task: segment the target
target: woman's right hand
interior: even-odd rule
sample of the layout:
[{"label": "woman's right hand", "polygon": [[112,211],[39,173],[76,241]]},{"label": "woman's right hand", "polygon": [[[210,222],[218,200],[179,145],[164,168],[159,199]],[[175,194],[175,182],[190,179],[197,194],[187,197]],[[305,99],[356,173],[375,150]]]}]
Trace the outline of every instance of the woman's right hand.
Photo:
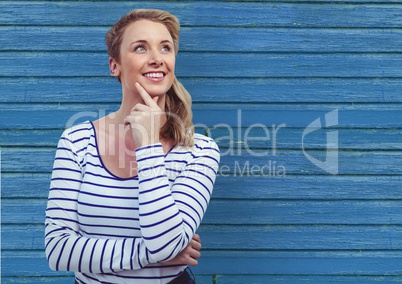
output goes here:
[{"label": "woman's right hand", "polygon": [[185,249],[180,252],[176,257],[166,262],[163,262],[164,265],[187,265],[194,266],[198,265],[198,263],[197,259],[200,258],[201,254],[200,252],[201,248],[201,240],[199,235],[195,234],[190,242]]},{"label": "woman's right hand", "polygon": [[160,109],[157,103],[159,98],[158,96],[152,98],[142,86],[138,83],[135,84],[137,90],[144,102],[143,104],[141,103],[136,104],[132,109],[130,113],[124,120],[125,125],[130,125],[132,132],[133,138],[136,144],[137,148],[143,146],[152,144],[159,143],[159,134],[161,126],[161,115],[165,113]]}]

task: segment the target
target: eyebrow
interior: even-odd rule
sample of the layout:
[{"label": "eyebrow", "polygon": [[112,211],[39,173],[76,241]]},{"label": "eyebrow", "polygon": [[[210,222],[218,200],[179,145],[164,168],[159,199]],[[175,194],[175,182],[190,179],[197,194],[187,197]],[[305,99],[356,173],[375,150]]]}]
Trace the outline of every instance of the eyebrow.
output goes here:
[{"label": "eyebrow", "polygon": [[[148,41],[144,40],[139,40],[132,42],[130,45],[130,46],[137,43],[148,43]],[[163,40],[159,43],[169,43],[173,45],[173,43],[169,40]]]}]

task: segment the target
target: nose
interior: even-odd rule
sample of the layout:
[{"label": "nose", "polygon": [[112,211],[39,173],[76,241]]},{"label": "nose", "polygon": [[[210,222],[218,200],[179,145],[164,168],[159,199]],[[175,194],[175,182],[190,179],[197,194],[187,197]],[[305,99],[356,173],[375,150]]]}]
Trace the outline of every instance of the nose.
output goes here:
[{"label": "nose", "polygon": [[152,53],[152,55],[149,61],[149,65],[153,66],[158,67],[162,66],[164,63],[162,58],[160,54],[158,53]]}]

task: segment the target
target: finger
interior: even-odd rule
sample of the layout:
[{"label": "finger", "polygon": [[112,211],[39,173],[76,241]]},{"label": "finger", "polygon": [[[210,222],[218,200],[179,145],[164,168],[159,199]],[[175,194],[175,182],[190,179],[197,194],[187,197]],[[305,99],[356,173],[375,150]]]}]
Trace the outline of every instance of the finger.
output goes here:
[{"label": "finger", "polygon": [[201,257],[201,253],[200,252],[196,250],[192,250],[189,254],[191,258],[196,259],[200,258]]},{"label": "finger", "polygon": [[198,234],[194,234],[193,238],[192,239],[200,243],[201,243],[201,240],[199,235]]},{"label": "finger", "polygon": [[150,107],[146,105],[139,103],[137,104],[131,109],[131,113],[129,114],[135,114],[135,112],[144,112],[149,111]]},{"label": "finger", "polygon": [[197,266],[198,265],[198,261],[194,259],[189,259],[191,260],[187,261],[187,264],[191,266]]},{"label": "finger", "polygon": [[202,246],[200,245],[202,244],[194,240],[192,240],[191,243],[191,247],[196,250],[198,251],[201,250]]},{"label": "finger", "polygon": [[[143,87],[137,82],[136,81],[135,85],[140,95],[144,101],[145,104],[150,107],[157,107],[157,105],[156,103]],[[158,99],[157,97],[156,100]]]}]

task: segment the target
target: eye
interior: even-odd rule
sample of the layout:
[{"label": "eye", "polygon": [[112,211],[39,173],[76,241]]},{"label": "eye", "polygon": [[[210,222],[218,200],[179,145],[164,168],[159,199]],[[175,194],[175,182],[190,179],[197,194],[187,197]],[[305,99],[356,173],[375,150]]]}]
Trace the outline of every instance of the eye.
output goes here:
[{"label": "eye", "polygon": [[161,51],[164,52],[169,52],[173,49],[168,45],[164,45],[163,47],[162,45]]},{"label": "eye", "polygon": [[143,45],[139,45],[135,47],[134,51],[137,52],[142,52],[146,51],[146,47]]}]

